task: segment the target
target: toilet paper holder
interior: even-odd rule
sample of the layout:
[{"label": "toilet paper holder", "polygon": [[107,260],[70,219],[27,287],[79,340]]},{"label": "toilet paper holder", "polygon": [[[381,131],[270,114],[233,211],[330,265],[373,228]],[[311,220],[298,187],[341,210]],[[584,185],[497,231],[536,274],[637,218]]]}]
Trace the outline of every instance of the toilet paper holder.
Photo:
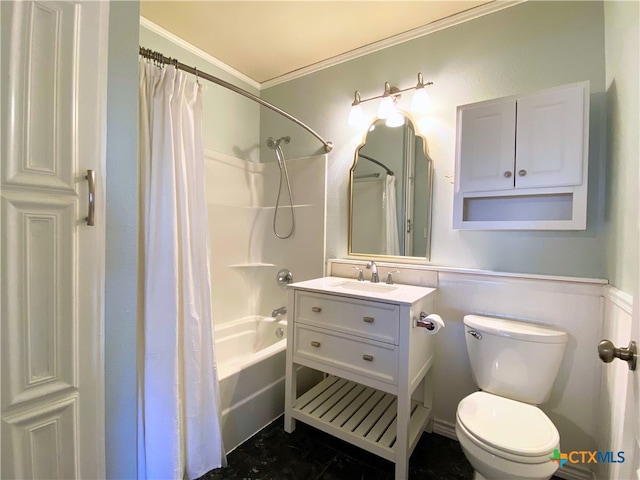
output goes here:
[{"label": "toilet paper holder", "polygon": [[430,331],[434,330],[436,327],[436,323],[432,320],[428,318],[428,314],[424,313],[426,312],[421,312],[419,316],[419,318],[415,317],[414,316],[415,326],[418,327],[425,328]]}]

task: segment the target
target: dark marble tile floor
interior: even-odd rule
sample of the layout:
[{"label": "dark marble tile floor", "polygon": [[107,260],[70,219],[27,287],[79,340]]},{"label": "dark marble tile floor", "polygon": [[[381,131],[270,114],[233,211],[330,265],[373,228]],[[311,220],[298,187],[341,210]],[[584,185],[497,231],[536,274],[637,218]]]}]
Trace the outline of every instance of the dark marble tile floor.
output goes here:
[{"label": "dark marble tile floor", "polygon": [[[228,455],[228,467],[211,471],[199,480],[393,480],[395,464],[297,421],[296,431],[288,435],[283,429],[283,417],[280,417]],[[410,460],[410,479],[431,480],[472,480],[473,472],[457,442],[436,434],[423,434]]]},{"label": "dark marble tile floor", "polygon": [[[379,457],[300,422],[293,433],[287,434],[283,428],[283,417],[280,417],[227,455],[228,467],[214,470],[203,476],[198,480],[394,480],[394,464]],[[418,443],[410,460],[410,471],[409,480],[472,480],[473,469],[466,459],[457,441],[435,434],[424,433]],[[554,476],[552,480],[561,480]]]}]

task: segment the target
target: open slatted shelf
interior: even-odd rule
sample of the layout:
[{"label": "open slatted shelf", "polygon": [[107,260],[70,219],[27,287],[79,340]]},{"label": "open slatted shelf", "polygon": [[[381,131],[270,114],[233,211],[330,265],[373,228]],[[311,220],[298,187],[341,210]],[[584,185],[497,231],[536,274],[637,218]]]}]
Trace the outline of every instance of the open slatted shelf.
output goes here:
[{"label": "open slatted shelf", "polygon": [[[327,378],[297,399],[291,415],[306,423],[391,461],[396,461],[394,446],[396,438],[397,401],[395,396],[334,376],[328,376]],[[412,402],[409,433],[409,453],[412,452],[430,416],[430,410],[417,402]]]}]

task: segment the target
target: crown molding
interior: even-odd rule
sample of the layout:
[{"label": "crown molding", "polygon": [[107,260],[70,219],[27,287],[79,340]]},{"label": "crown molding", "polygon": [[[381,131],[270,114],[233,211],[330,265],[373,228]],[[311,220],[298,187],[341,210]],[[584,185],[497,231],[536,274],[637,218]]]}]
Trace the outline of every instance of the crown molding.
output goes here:
[{"label": "crown molding", "polygon": [[241,81],[258,90],[261,90],[261,84],[237,70],[215,57],[209,54],[167,30],[144,17],[140,15],[140,25],[148,29],[182,48],[199,57],[203,60],[217,67]]},{"label": "crown molding", "polygon": [[373,43],[313,64],[261,83],[262,90],[299,78],[348,61],[409,41],[486,15],[523,3],[528,0],[495,0],[489,3],[461,12],[431,23]]},{"label": "crown molding", "polygon": [[140,25],[150,30],[231,75],[241,81],[260,91],[322,70],[396,45],[481,17],[522,3],[528,0],[495,0],[489,3],[458,13],[437,21],[350,51],[299,69],[260,83],[251,78],[215,57],[209,54],[144,17],[140,15]]}]

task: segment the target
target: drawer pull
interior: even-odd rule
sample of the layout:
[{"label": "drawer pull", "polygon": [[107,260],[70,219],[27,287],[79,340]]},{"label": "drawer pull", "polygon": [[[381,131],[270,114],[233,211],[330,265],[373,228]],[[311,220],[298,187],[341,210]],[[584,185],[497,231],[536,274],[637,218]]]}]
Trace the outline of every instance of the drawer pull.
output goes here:
[{"label": "drawer pull", "polygon": [[322,311],[321,307],[312,307],[312,311],[318,313]]},{"label": "drawer pull", "polygon": [[374,318],[372,317],[363,317],[363,321],[366,323],[372,323],[374,322]]},{"label": "drawer pull", "polygon": [[363,360],[368,361],[373,361],[374,357],[371,355],[366,354],[362,356]]},{"label": "drawer pull", "polygon": [[316,348],[320,347],[321,343],[317,341],[312,341],[311,344],[311,346]]}]

